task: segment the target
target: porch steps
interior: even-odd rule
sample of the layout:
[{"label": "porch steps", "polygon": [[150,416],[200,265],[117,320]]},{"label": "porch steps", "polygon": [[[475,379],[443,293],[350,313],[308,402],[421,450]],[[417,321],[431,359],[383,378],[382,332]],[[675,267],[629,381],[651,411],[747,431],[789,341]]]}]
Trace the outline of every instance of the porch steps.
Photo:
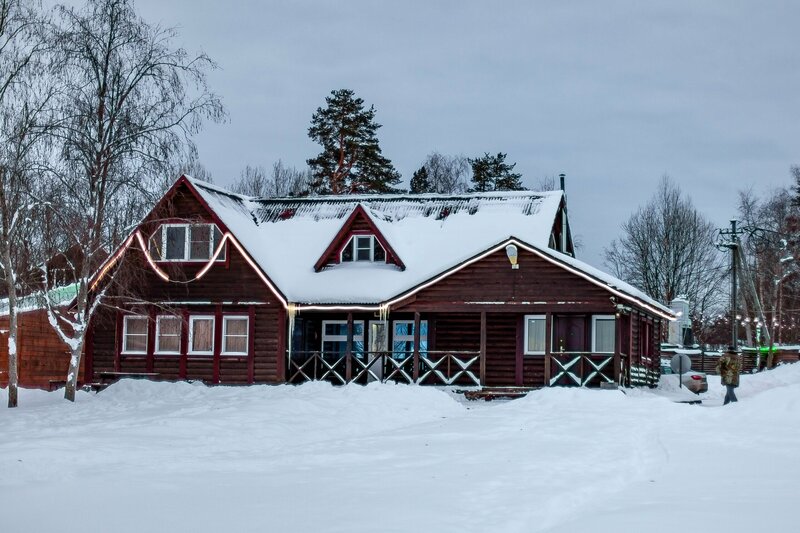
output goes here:
[{"label": "porch steps", "polygon": [[99,392],[123,378],[136,379],[144,379],[153,380],[157,379],[160,375],[159,373],[137,372],[99,372],[100,380],[94,382],[85,384],[84,387],[95,392]]},{"label": "porch steps", "polygon": [[491,401],[497,399],[502,399],[507,400],[521,398],[525,396],[530,392],[536,390],[536,388],[528,387],[485,387],[479,390],[465,390],[456,392],[462,392],[467,400],[478,400]]}]

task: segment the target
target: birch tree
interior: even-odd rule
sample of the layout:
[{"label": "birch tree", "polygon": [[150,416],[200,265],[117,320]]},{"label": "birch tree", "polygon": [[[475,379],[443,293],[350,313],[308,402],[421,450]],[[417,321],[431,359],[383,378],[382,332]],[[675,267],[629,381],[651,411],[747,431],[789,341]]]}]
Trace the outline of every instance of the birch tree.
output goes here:
[{"label": "birch tree", "polygon": [[428,176],[429,184],[429,188],[426,192],[433,192],[446,194],[461,193],[465,192],[469,188],[467,183],[471,170],[470,162],[468,158],[462,155],[449,156],[434,151],[427,156],[423,164]]},{"label": "birch tree", "polygon": [[8,339],[8,407],[16,407],[18,403],[18,355],[17,351],[19,274],[30,267],[30,262],[25,260],[30,248],[26,233],[31,227],[25,222],[29,214],[31,182],[33,178],[32,156],[42,137],[38,122],[48,99],[36,99],[36,89],[41,87],[36,78],[37,70],[41,68],[40,59],[44,46],[41,21],[35,3],[22,0],[0,0],[0,265],[7,304],[9,323]]},{"label": "birch tree", "polygon": [[792,315],[800,296],[800,270],[797,263],[800,252],[797,231],[800,210],[794,202],[791,192],[785,188],[780,188],[763,197],[759,197],[751,190],[741,191],[739,199],[739,217],[742,226],[752,229],[741,237],[742,281],[742,303],[746,310],[762,311],[764,315],[745,313],[745,329],[752,344],[753,325],[761,326],[766,337],[780,343],[787,335],[797,335]]},{"label": "birch tree", "polygon": [[[142,202],[179,154],[194,149],[190,138],[199,131],[204,120],[221,121],[226,116],[220,99],[208,89],[206,74],[216,66],[206,54],[193,55],[174,45],[176,30],[147,23],[138,16],[131,0],[89,0],[81,9],[59,5],[56,12],[60,70],[59,77],[63,86],[62,116],[55,135],[60,145],[59,163],[52,171],[52,177],[65,194],[63,200],[51,210],[64,237],[66,249],[73,250],[69,262],[77,294],[72,307],[66,311],[46,297],[50,323],[68,346],[71,354],[64,398],[74,401],[85,338],[90,321],[102,299],[102,292],[92,293],[90,282],[93,273],[107,253],[118,244],[123,232],[108,227],[109,209],[118,212],[120,204],[129,208],[127,225],[134,225],[150,206]],[[50,287],[58,280],[48,279]]]}]

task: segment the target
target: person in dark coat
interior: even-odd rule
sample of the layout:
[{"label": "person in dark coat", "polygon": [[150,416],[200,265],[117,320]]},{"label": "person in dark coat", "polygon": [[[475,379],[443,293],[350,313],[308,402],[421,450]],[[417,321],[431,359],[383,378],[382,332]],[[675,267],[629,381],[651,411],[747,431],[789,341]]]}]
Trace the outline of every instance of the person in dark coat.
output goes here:
[{"label": "person in dark coat", "polygon": [[729,350],[721,356],[717,364],[717,370],[721,378],[722,384],[726,386],[726,395],[724,401],[724,406],[729,403],[738,401],[735,395],[734,389],[739,386],[740,362],[737,352]]}]

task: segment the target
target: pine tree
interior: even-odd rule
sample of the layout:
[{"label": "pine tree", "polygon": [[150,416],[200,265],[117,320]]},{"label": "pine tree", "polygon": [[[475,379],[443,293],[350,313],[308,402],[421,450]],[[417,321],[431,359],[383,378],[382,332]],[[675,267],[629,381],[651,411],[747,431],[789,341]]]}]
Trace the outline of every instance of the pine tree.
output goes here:
[{"label": "pine tree", "polygon": [[507,154],[499,152],[495,156],[491,155],[487,152],[482,157],[468,160],[472,166],[473,174],[472,178],[473,186],[472,190],[477,192],[525,190],[521,183],[521,174],[512,172],[517,163],[509,164],[505,162]]},{"label": "pine tree", "polygon": [[428,172],[425,166],[422,166],[421,168],[414,172],[410,184],[410,192],[415,194],[432,192],[432,185],[428,176]]},{"label": "pine tree", "polygon": [[347,89],[334,90],[326,100],[327,107],[317,109],[312,118],[309,137],[322,146],[322,152],[316,157],[307,161],[313,176],[312,189],[321,193],[344,194],[371,192],[385,193],[394,191],[393,185],[400,183],[400,175],[389,160],[382,155],[376,134],[381,125],[375,122],[375,106],[365,109],[363,100],[354,96],[354,91]]}]

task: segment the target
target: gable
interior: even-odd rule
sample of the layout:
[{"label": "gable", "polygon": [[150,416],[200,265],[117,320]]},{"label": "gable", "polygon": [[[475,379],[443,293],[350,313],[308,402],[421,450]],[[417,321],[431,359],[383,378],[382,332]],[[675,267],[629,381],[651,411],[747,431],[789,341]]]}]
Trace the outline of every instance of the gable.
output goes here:
[{"label": "gable", "polygon": [[[605,298],[616,307],[623,300],[667,320],[675,320],[674,314],[670,309],[629,284],[577,260],[570,256],[544,248],[538,248],[512,237],[507,240],[399,295],[388,302],[388,306],[401,305],[413,297],[416,304],[421,295],[434,294],[433,302],[441,302],[492,305],[555,303],[559,305],[594,303],[604,304]],[[534,267],[544,268],[544,275],[534,272],[526,279],[518,273],[522,270],[520,254],[528,257]],[[520,267],[514,270],[505,252],[510,245],[516,246]],[[504,262],[512,274],[502,275]],[[556,298],[552,301],[538,299],[542,295]],[[470,296],[479,299],[467,300]]]},{"label": "gable", "polygon": [[[137,227],[97,271],[90,282],[90,289],[95,290],[107,275],[111,273],[131,249],[138,249],[144,258],[144,268],[153,272],[164,282],[175,282],[183,285],[194,283],[213,271],[216,275],[227,275],[232,286],[235,282],[235,276],[230,272],[225,274],[220,271],[230,266],[229,255],[238,254],[244,262],[279,300],[285,307],[286,299],[259,266],[242,246],[226,225],[208,205],[187,177],[181,176]],[[180,262],[173,264],[162,262],[152,252],[152,237],[157,234],[162,224],[174,224],[180,221],[191,223],[203,222],[215,225],[219,229],[220,238],[216,249],[210,259],[194,261],[194,264]],[[226,258],[224,264],[219,264],[220,255]]]},{"label": "gable", "polygon": [[416,293],[415,304],[454,302],[470,304],[522,304],[567,302],[577,304],[593,304],[613,311],[608,291],[552,263],[525,249],[518,249],[518,269],[513,269],[503,247],[481,259],[455,272],[436,283]]},{"label": "gable", "polygon": [[385,263],[394,265],[405,271],[405,266],[386,238],[378,228],[361,205],[357,205],[351,214],[342,225],[339,231],[314,265],[314,270],[318,272],[328,265],[339,264],[345,247],[349,245],[355,236],[373,236],[385,254]]}]

